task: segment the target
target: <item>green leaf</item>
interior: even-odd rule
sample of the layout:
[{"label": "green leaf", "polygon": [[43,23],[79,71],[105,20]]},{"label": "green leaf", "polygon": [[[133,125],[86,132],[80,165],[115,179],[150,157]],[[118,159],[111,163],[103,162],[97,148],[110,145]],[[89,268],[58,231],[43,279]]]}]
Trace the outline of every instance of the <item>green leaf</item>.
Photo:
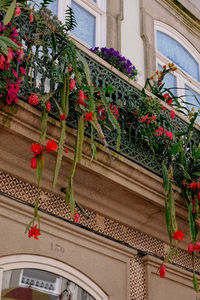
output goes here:
[{"label": "green leaf", "polygon": [[71,188],[70,197],[70,209],[72,219],[74,216],[75,208],[75,204],[74,193],[73,188]]},{"label": "green leaf", "polygon": [[96,161],[97,159],[97,153],[94,137],[94,129],[92,125],[91,127],[91,143],[92,155],[91,162],[93,159],[93,157]]},{"label": "green leaf", "polygon": [[176,214],[175,211],[175,205],[173,193],[172,186],[170,182],[169,189],[169,207],[171,220],[173,232],[176,232],[177,230]]},{"label": "green leaf", "polygon": [[0,40],[4,42],[7,46],[13,48],[11,49],[15,50],[19,49],[19,46],[9,38],[5,36],[0,36]]},{"label": "green leaf", "polygon": [[193,286],[196,292],[198,293],[199,291],[199,287],[197,278],[194,272],[193,275]]},{"label": "green leaf", "polygon": [[200,171],[198,172],[194,172],[192,173],[195,177],[196,176],[200,177]]},{"label": "green leaf", "polygon": [[8,48],[6,44],[0,39],[0,48],[2,52],[6,55],[8,55]]},{"label": "green leaf", "polygon": [[163,161],[162,163],[162,167],[163,181],[164,193],[166,196],[169,192],[169,182],[170,184],[169,178],[168,171],[165,164],[164,163]]},{"label": "green leaf", "polygon": [[64,120],[62,121],[61,122],[61,130],[59,142],[59,146],[57,155],[56,164],[54,170],[54,175],[53,179],[52,188],[54,189],[57,182],[57,180],[61,165],[63,154],[63,150],[65,142],[66,136],[66,121]]},{"label": "green leaf", "polygon": [[170,241],[171,244],[172,236],[173,232],[171,219],[169,207],[168,202],[169,201],[165,200],[165,217],[167,229]]},{"label": "green leaf", "polygon": [[179,152],[183,151],[183,147],[182,147],[184,139],[182,139],[184,138],[180,139],[177,143],[172,146],[170,150],[170,154],[171,156]]},{"label": "green leaf", "polygon": [[11,20],[13,16],[15,10],[16,4],[16,0],[14,0],[9,7],[4,18],[4,26],[6,26]]},{"label": "green leaf", "polygon": [[91,73],[88,65],[87,62],[83,56],[77,51],[77,58],[83,63],[84,69],[84,70],[89,87],[91,84]]},{"label": "green leaf", "polygon": [[78,124],[78,130],[79,140],[78,155],[78,162],[80,162],[81,161],[82,151],[84,139],[84,121],[82,115],[79,119]]},{"label": "green leaf", "polygon": [[42,114],[42,124],[40,139],[43,139],[41,140],[45,139],[46,135],[47,128],[48,114],[46,110],[46,108],[44,108]]},{"label": "green leaf", "polygon": [[192,243],[195,243],[197,238],[198,232],[198,227],[195,221],[195,216],[193,214],[193,205],[191,202],[189,205],[189,227],[191,239]]},{"label": "green leaf", "polygon": [[37,163],[36,176],[38,184],[39,186],[40,184],[40,182],[42,173],[44,166],[44,155],[42,151],[41,154],[39,158],[37,158]]}]

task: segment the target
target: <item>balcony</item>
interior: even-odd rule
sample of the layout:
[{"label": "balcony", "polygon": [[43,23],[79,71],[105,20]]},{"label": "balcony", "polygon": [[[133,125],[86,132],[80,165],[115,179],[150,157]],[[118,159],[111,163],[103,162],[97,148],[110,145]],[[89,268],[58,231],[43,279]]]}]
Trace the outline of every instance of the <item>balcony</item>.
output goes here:
[{"label": "balcony", "polygon": [[[89,130],[87,129],[83,151],[83,159],[79,165],[75,182],[76,200],[90,209],[101,213],[130,226],[142,230],[147,233],[161,237],[164,241],[168,240],[165,230],[163,211],[164,203],[161,173],[162,156],[155,155],[148,146],[141,144],[137,131],[137,123],[131,118],[130,109],[136,110],[143,98],[142,89],[137,83],[124,75],[80,44],[74,41],[80,54],[86,60],[90,70],[94,86],[99,87],[114,86],[114,92],[110,97],[110,103],[115,105],[119,108],[120,114],[119,120],[122,134],[120,150],[116,151],[117,132],[108,129],[104,130],[106,140],[114,158],[114,162],[110,162],[101,143],[96,136],[98,152],[98,160],[91,163],[89,146],[90,142]],[[37,141],[40,129],[40,108],[36,109],[26,104],[28,94],[36,93],[42,95],[56,88],[56,84],[52,72],[51,58],[54,57],[54,51],[51,47],[51,29],[44,30],[47,37],[45,47],[36,42],[39,34],[33,24],[27,24],[23,17],[18,20],[22,29],[23,44],[25,51],[25,60],[27,64],[27,74],[21,86],[20,95],[21,100],[14,112],[12,107],[3,107],[1,114],[1,123],[6,129],[2,134],[2,149],[1,162],[2,170],[33,183],[32,173],[27,165],[27,158],[30,157],[29,150],[32,141]],[[55,193],[62,198],[61,188],[66,186],[66,171],[70,168],[73,157],[74,142],[77,131],[77,121],[74,111],[71,110],[67,119],[67,146],[70,150],[69,156],[64,158],[63,166],[61,170],[58,184]],[[162,112],[166,120],[170,121],[178,133],[187,131],[188,122],[180,113],[176,113],[176,117],[171,121],[167,104],[161,103],[168,109]],[[52,106],[47,135],[51,138],[58,139],[59,125],[56,107]],[[177,211],[179,220],[187,235],[186,223],[187,213],[181,198],[179,188],[175,187],[176,191]],[[42,188],[51,190],[51,174],[53,174],[53,166],[51,160],[47,157],[46,170],[42,183]],[[200,139],[200,133],[196,125],[188,149],[188,156],[193,145],[198,146]],[[56,46],[59,50],[63,45],[68,46],[69,40],[62,40],[57,33],[56,38]],[[153,213],[157,218],[149,219]],[[155,96],[147,92],[150,98]],[[60,95],[56,94],[58,103]],[[33,204],[34,199],[29,200]],[[179,181],[177,171],[177,182]],[[167,124],[163,124],[164,129]],[[22,149],[26,149],[22,154]],[[56,156],[52,156],[54,161]]]}]

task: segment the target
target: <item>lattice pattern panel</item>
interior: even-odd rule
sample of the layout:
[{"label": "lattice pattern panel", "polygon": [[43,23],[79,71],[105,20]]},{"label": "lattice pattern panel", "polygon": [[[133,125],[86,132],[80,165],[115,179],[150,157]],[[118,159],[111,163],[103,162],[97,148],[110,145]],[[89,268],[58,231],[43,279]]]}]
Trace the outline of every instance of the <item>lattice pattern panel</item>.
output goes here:
[{"label": "lattice pattern panel", "polygon": [[[121,242],[126,243],[130,246],[138,250],[139,252],[138,256],[131,260],[131,294],[132,300],[145,300],[145,272],[141,257],[140,250],[161,257],[165,255],[167,245],[161,241],[153,237],[149,236],[103,216],[97,214],[87,209],[87,214],[89,215],[89,219],[85,219],[81,214],[79,223],[96,232]],[[3,172],[0,172],[0,191],[14,197],[18,198],[27,202],[33,204],[37,193],[37,188],[33,185],[26,183],[21,180],[14,177]],[[61,198],[53,194],[43,190],[40,195],[39,204],[40,208],[53,214],[59,216],[68,220],[72,220],[70,214],[69,207],[66,207],[64,199]],[[180,250],[178,256],[174,256],[171,261],[181,267],[190,269],[192,268],[191,257],[187,252]],[[195,268],[198,272],[200,269],[200,260],[196,257]]]}]

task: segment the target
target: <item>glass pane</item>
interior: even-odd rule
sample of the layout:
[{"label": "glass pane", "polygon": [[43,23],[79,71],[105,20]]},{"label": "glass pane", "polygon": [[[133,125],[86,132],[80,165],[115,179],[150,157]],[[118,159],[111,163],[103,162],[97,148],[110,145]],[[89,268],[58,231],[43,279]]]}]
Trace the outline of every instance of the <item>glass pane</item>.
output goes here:
[{"label": "glass pane", "polygon": [[77,26],[70,32],[73,34],[78,38],[87,44],[91,47],[94,47],[95,45],[95,36],[96,24],[96,20],[95,16],[94,16],[77,4],[72,0],[71,2],[71,6],[73,10],[75,17],[75,18],[77,22]]},{"label": "glass pane", "polygon": [[159,51],[168,58],[190,75],[198,81],[200,81],[199,74],[199,65],[195,59],[193,57],[182,45],[172,38],[163,32],[157,31],[157,47],[158,51]]},{"label": "glass pane", "polygon": [[199,102],[198,104],[198,100],[200,103],[200,94],[195,91],[187,85],[185,85],[185,92],[186,98],[186,102],[191,103],[191,104],[192,105],[186,104],[189,110],[190,108],[190,111],[193,106],[195,108],[195,112],[197,112],[200,107]]},{"label": "glass pane", "polygon": [[42,270],[34,269],[16,269],[3,272],[3,276],[2,289],[1,299],[26,300],[55,300],[62,299],[85,300],[95,300],[92,296],[76,284],[66,278],[60,277],[59,275]]},{"label": "glass pane", "polygon": [[[52,11],[53,15],[57,15],[58,5],[58,0],[53,0],[55,1],[47,5],[47,8]],[[41,0],[35,0],[33,1],[39,4],[41,3]],[[39,8],[36,4],[35,7],[36,9]]]},{"label": "glass pane", "polygon": [[[170,90],[174,95],[175,96],[177,96],[177,88],[176,90],[177,85],[177,81],[176,76],[175,76],[171,73],[167,73],[165,77],[164,78],[163,83],[165,83],[164,88],[169,88]],[[161,70],[162,70],[162,69],[161,65],[158,65],[158,69]],[[173,88],[174,86],[174,90]]]}]

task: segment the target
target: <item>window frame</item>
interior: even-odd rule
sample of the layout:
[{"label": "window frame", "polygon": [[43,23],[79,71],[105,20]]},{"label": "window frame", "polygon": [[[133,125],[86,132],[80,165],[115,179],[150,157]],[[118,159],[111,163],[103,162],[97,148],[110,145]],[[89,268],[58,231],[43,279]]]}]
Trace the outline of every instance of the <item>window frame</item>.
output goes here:
[{"label": "window frame", "polygon": [[[200,54],[191,43],[173,28],[170,26],[159,21],[155,20],[154,23],[154,33],[155,41],[156,61],[156,65],[158,68],[158,64],[162,66],[174,62],[172,61],[157,50],[157,34],[156,36],[157,31],[163,32],[175,40],[187,50],[194,59],[195,59],[199,66],[199,79],[200,77]],[[185,85],[189,86],[192,89],[200,95],[200,81],[198,81],[179,67],[178,68],[177,70],[173,72],[173,74],[176,78],[177,82],[177,97],[183,96],[185,93]],[[182,102],[183,104],[185,100],[186,102],[186,97],[182,97]]]},{"label": "window frame", "polygon": [[[97,0],[97,2],[96,3],[91,0],[73,0],[76,4],[80,6],[95,17],[96,21],[95,36],[95,46],[99,46],[99,47],[107,45],[106,44],[106,8],[107,0]],[[60,21],[64,22],[65,18],[65,12],[68,6],[72,7],[71,6],[71,0],[65,0],[67,1],[59,0],[58,1],[58,14],[57,14]],[[91,46],[81,40],[71,33],[69,31],[69,35],[71,36],[79,42],[83,44],[87,47],[90,48]]]}]

